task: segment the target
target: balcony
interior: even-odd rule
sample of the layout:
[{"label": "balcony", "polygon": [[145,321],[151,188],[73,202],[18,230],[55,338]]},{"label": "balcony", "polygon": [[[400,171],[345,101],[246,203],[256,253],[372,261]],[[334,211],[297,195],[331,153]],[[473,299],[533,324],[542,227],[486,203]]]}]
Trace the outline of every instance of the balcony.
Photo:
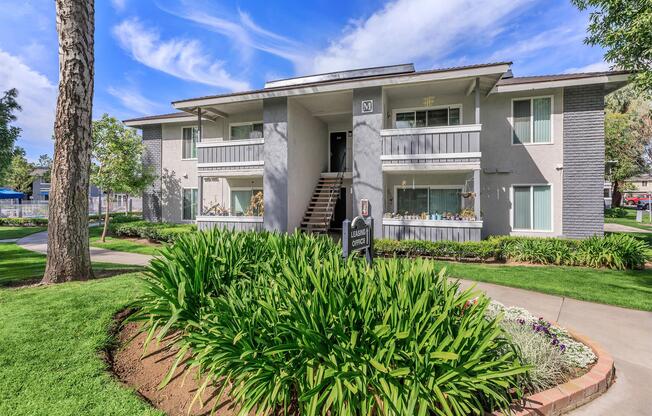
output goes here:
[{"label": "balcony", "polygon": [[234,140],[210,139],[203,139],[197,146],[197,165],[199,176],[241,176],[262,175],[264,162],[264,138],[256,138],[258,139]]},{"label": "balcony", "polygon": [[196,221],[197,226],[200,231],[207,230],[215,227],[237,231],[263,231],[263,216],[218,216],[204,215],[202,216],[197,216]]},{"label": "balcony", "polygon": [[393,129],[381,130],[382,149],[381,158],[383,171],[441,170],[475,170],[480,168],[480,140],[481,124],[476,124],[467,125],[436,127]]},{"label": "balcony", "polygon": [[439,241],[443,240],[460,242],[469,241],[481,241],[483,221],[479,220],[426,220],[383,218],[383,237],[396,240],[416,240]]}]

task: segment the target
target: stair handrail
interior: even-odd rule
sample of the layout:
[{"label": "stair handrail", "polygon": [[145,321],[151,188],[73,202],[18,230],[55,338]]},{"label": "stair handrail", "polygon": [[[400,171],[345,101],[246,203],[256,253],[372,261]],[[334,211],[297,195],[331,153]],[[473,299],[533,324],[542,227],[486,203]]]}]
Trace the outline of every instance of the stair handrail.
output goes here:
[{"label": "stair handrail", "polygon": [[333,188],[337,187],[337,194],[339,199],[339,192],[343,178],[344,172],[346,167],[345,166],[346,150],[340,158],[339,162],[340,169],[338,170],[335,183],[331,185],[330,190],[329,197],[326,209],[326,214],[324,217],[327,223],[331,221],[334,213],[330,212],[331,204],[334,195]]}]

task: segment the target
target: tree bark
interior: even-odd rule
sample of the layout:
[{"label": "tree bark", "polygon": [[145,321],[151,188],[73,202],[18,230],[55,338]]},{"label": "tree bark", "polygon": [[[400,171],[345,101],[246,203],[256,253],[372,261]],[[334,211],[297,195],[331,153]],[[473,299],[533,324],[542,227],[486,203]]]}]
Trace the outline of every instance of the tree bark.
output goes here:
[{"label": "tree bark", "polygon": [[107,197],[106,210],[104,222],[102,235],[101,236],[101,240],[104,244],[107,233],[110,219],[110,201],[111,193],[107,192]]},{"label": "tree bark", "polygon": [[614,180],[613,184],[612,193],[612,207],[620,207],[622,202],[622,194],[620,190],[620,185],[619,181],[615,180]]},{"label": "tree bark", "polygon": [[54,129],[55,145],[49,206],[47,265],[43,279],[43,283],[55,283],[73,280],[84,280],[92,277],[89,247],[88,220],[88,202],[91,144],[91,133],[94,63],[94,0],[56,0],[56,22],[59,44],[59,88]]}]

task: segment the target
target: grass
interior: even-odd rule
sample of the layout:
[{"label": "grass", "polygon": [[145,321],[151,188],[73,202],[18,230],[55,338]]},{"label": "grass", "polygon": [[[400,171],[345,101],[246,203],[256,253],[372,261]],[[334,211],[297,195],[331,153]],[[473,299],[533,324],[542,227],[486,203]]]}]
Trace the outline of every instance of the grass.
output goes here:
[{"label": "grass", "polygon": [[12,239],[21,238],[31,234],[47,230],[47,227],[33,227],[11,226],[0,226],[0,240],[7,239]]},{"label": "grass", "polygon": [[[0,286],[14,285],[41,278],[45,270],[46,260],[46,256],[42,254],[23,249],[14,243],[0,243]],[[138,267],[115,264],[103,263],[93,263],[93,267],[95,271],[125,270],[138,270]]]},{"label": "grass", "polygon": [[636,209],[630,208],[626,208],[627,212],[627,216],[623,218],[604,218],[605,223],[610,223],[623,225],[649,231],[652,231],[652,225],[650,222],[650,217],[648,212],[643,213],[643,222],[640,223],[636,221]]},{"label": "grass", "polygon": [[134,274],[97,280],[18,290],[0,290],[0,314],[2,320],[0,334],[0,415],[44,415],[53,416],[76,415],[151,416],[164,414],[152,408],[131,391],[110,376],[99,352],[111,342],[108,331],[113,315],[141,292],[142,288]]},{"label": "grass", "polygon": [[90,241],[90,245],[94,247],[98,247],[110,250],[126,252],[149,255],[153,255],[157,254],[162,245],[159,244],[139,242],[132,240],[107,236],[104,243],[101,242],[102,226],[92,227],[89,229]]},{"label": "grass", "polygon": [[521,266],[486,264],[478,264],[439,262],[441,266],[445,265],[450,276],[470,280],[484,282],[530,290],[592,302],[607,304],[628,308],[652,311],[652,270],[620,271],[615,270],[574,267],[546,266]]}]

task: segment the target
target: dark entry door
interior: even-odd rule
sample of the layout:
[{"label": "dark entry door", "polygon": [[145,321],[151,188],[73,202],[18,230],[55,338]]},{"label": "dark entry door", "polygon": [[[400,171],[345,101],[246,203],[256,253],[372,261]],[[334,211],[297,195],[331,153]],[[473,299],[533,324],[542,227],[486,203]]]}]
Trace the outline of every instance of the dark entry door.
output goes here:
[{"label": "dark entry door", "polygon": [[346,142],[347,132],[335,132],[330,134],[330,172],[339,172],[344,170],[346,161]]},{"label": "dark entry door", "polygon": [[346,188],[342,187],[340,191],[340,196],[336,203],[332,220],[329,228],[337,229],[341,229],[343,221],[346,219],[346,199],[347,195]]}]

